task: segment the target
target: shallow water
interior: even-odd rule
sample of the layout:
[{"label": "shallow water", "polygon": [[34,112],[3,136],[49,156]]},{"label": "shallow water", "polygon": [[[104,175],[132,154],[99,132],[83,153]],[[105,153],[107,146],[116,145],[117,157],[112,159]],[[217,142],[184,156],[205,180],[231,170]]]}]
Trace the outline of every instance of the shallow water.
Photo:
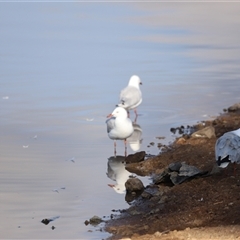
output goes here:
[{"label": "shallow water", "polygon": [[[240,3],[138,3],[14,3],[0,3],[1,28],[0,65],[1,74],[0,83],[0,125],[1,129],[0,146],[0,178],[1,184],[0,191],[1,211],[0,238],[58,238],[100,239],[109,235],[100,231],[101,226],[96,228],[84,225],[84,221],[95,215],[102,217],[111,215],[111,209],[122,209],[128,206],[124,199],[124,194],[118,194],[106,185],[115,182],[107,177],[108,158],[113,155],[113,143],[107,136],[105,123],[106,117],[113,109],[118,100],[119,91],[126,85],[131,75],[138,74],[142,81],[143,102],[138,109],[139,115],[137,122],[142,130],[142,144],[140,149],[150,154],[158,154],[157,142],[166,143],[174,139],[169,129],[181,125],[193,124],[219,114],[223,108],[239,101],[240,74],[239,13]],[[117,155],[124,155],[124,145],[120,140],[117,144]],[[43,218],[60,217],[47,225],[40,223]],[[156,142],[154,146],[148,147],[150,142]],[[134,152],[128,146],[128,153]],[[155,139],[164,136],[164,140]],[[50,226],[56,227],[53,231]],[[135,115],[131,113],[132,120]]]}]

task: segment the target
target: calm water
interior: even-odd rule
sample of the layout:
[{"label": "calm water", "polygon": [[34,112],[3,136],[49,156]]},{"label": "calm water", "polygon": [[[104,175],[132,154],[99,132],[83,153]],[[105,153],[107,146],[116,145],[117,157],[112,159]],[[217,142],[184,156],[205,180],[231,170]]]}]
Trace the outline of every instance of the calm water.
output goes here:
[{"label": "calm water", "polygon": [[[222,109],[240,100],[238,92],[240,87],[240,31],[240,3],[99,3],[8,3],[0,2],[1,43],[0,48],[0,169],[1,195],[0,238],[38,238],[62,238],[95,239],[104,238],[109,235],[99,231],[100,227],[93,228],[82,223],[96,214],[101,217],[110,215],[112,209],[122,209],[128,206],[124,199],[124,194],[118,194],[106,184],[114,184],[113,180],[107,177],[108,160],[113,154],[113,143],[107,136],[105,122],[107,114],[111,113],[118,100],[120,90],[126,86],[131,75],[138,74],[142,81],[143,102],[138,109],[140,115],[137,121],[142,130],[142,144],[140,149],[152,154],[157,154],[159,150],[156,145],[148,147],[150,142],[167,143],[173,139],[169,129],[181,125],[193,124],[200,120],[207,119],[220,113]],[[60,217],[47,226],[41,223],[42,218]],[[117,155],[124,155],[124,145],[120,140],[117,144]],[[164,136],[166,140],[157,140],[159,136]],[[129,146],[128,153],[134,153]],[[52,231],[51,226],[57,227]]]}]

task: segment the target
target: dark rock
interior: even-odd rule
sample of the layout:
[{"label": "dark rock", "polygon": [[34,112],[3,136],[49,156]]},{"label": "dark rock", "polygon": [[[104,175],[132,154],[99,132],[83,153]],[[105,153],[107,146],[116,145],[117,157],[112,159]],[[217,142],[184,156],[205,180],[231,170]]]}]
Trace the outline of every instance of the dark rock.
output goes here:
[{"label": "dark rock", "polygon": [[240,103],[237,103],[233,105],[228,108],[228,112],[234,112],[240,110]]},{"label": "dark rock", "polygon": [[125,185],[127,193],[128,192],[140,192],[138,191],[142,192],[144,190],[144,186],[141,180],[137,178],[130,178],[126,181]]},{"label": "dark rock", "polygon": [[146,153],[144,152],[146,151],[140,151],[142,152],[138,152],[134,154],[130,154],[126,157],[125,162],[128,163],[135,163],[139,162],[144,161]]},{"label": "dark rock", "polygon": [[172,182],[170,178],[170,173],[168,168],[166,168],[162,173],[153,175],[152,178],[154,184],[159,184],[163,183],[163,184],[172,186]]},{"label": "dark rock", "polygon": [[57,217],[50,218],[46,218],[41,221],[43,224],[48,225],[49,223],[50,222],[55,220],[59,218],[59,216],[55,216]]},{"label": "dark rock", "polygon": [[43,219],[41,222],[46,225],[48,225],[51,220],[47,219]]},{"label": "dark rock", "polygon": [[99,224],[104,221],[104,219],[103,221],[100,217],[96,216],[92,216],[94,217],[90,218],[89,223],[94,226],[98,225]]},{"label": "dark rock", "polygon": [[170,174],[170,179],[174,185],[180,184],[189,178],[186,176],[179,176],[178,172],[173,172],[171,173]]},{"label": "dark rock", "polygon": [[189,135],[195,130],[194,127],[188,125],[187,127],[182,126],[174,128],[170,128],[170,130],[173,134],[184,135]]},{"label": "dark rock", "polygon": [[175,163],[171,163],[162,173],[153,176],[153,183],[156,184],[163,184],[169,186],[171,186],[183,183],[185,181],[194,177],[199,176],[205,175],[209,172],[199,170],[197,167],[188,165],[186,163],[182,162],[183,163],[177,162]]},{"label": "dark rock", "polygon": [[87,220],[86,219],[84,223],[86,226],[89,225],[90,222]]},{"label": "dark rock", "polygon": [[130,178],[130,180],[129,178],[125,184],[126,190],[125,200],[128,202],[131,202],[140,196],[144,190],[144,186],[140,179],[136,178]]},{"label": "dark rock", "polygon": [[176,133],[177,129],[178,128],[170,128],[170,130],[174,135]]},{"label": "dark rock", "polygon": [[179,171],[179,176],[183,176],[190,177],[194,176],[200,173],[201,172],[197,167],[188,165],[186,163],[182,163],[182,165]]},{"label": "dark rock", "polygon": [[168,167],[170,171],[179,171],[182,166],[182,163],[180,162],[177,162],[175,163],[168,164],[170,165]]}]

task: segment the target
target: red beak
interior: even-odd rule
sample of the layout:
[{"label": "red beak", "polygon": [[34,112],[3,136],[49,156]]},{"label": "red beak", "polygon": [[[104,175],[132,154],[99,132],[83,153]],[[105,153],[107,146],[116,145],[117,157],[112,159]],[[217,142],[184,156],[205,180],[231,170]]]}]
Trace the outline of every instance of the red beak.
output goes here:
[{"label": "red beak", "polygon": [[107,115],[107,118],[114,117],[112,116],[114,115],[111,114]]},{"label": "red beak", "polygon": [[116,185],[111,184],[109,184],[107,185],[112,188]]}]

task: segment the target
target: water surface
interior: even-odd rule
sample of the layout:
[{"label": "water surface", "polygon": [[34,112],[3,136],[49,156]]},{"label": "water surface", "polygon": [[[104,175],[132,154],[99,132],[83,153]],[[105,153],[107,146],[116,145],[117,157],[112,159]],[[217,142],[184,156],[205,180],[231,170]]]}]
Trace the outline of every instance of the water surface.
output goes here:
[{"label": "water surface", "polygon": [[[114,108],[118,100],[119,92],[127,83],[131,75],[138,74],[142,81],[143,103],[138,107],[139,116],[136,122],[141,126],[143,142],[140,149],[152,154],[158,154],[157,142],[167,143],[173,139],[169,128],[181,125],[192,124],[219,114],[223,108],[239,101],[240,73],[239,66],[240,60],[239,3],[55,3],[14,3],[0,2],[0,15],[1,38],[0,53],[0,127],[1,131],[0,144],[1,217],[0,238],[36,238],[58,238],[100,239],[108,236],[97,228],[84,225],[84,221],[95,215],[102,217],[111,215],[111,209],[122,209],[128,206],[124,199],[124,194],[118,194],[106,185],[115,182],[107,177],[108,158],[113,155],[113,143],[107,136],[105,123],[106,117]],[[41,224],[42,218],[60,217],[48,225]],[[124,145],[120,140],[117,144],[117,154],[124,155]],[[148,147],[150,142],[156,142],[154,146]],[[134,153],[129,146],[128,153]],[[165,140],[155,139],[164,136]],[[56,227],[53,231],[50,226]],[[131,113],[132,120],[135,115]]]}]

